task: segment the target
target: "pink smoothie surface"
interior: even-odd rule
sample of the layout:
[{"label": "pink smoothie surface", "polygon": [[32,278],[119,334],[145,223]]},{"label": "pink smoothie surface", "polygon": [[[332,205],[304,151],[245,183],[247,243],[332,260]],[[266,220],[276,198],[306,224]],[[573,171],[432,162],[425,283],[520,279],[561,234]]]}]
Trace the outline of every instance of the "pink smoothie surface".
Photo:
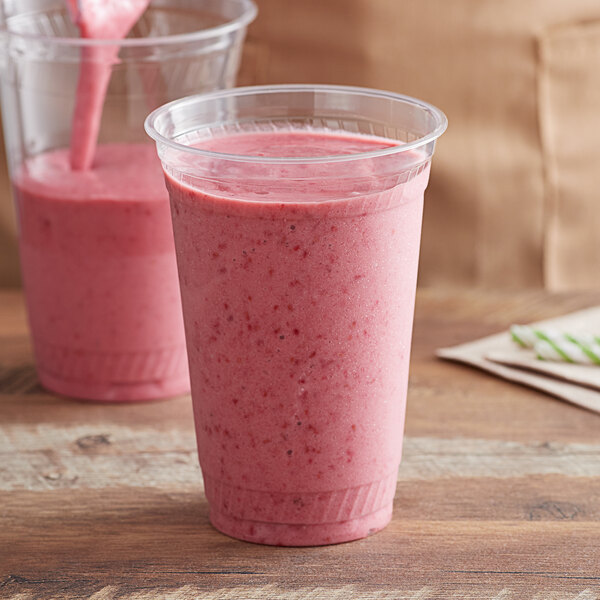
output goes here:
[{"label": "pink smoothie surface", "polygon": [[[176,169],[166,166],[168,188],[170,192],[188,348],[199,453],[213,525],[229,535],[251,541],[279,545],[314,545],[340,542],[363,537],[386,526],[390,518],[401,452],[424,190],[430,165],[424,157],[416,167],[413,153],[413,168],[383,183],[375,161],[364,160],[301,166],[306,178],[291,183],[268,177],[268,169],[241,162],[221,168],[215,160],[211,181],[196,180],[193,187],[177,178]],[[340,133],[285,131],[236,134],[204,141],[198,147],[220,152],[261,156],[323,156],[368,152],[396,144],[390,141]]]},{"label": "pink smoothie surface", "polygon": [[71,396],[101,400],[137,400],[168,396],[185,392],[189,388],[182,316],[167,192],[153,146],[138,144],[99,145],[93,170],[71,171],[68,149],[47,152],[28,160],[13,179],[19,215],[21,262],[35,353],[41,381],[50,389]]}]

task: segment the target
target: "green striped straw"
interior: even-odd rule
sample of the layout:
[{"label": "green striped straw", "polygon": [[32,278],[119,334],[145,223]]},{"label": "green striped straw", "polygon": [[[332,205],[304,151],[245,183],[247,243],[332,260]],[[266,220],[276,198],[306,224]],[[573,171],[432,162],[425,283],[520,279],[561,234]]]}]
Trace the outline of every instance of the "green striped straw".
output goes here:
[{"label": "green striped straw", "polygon": [[513,325],[510,329],[512,340],[523,348],[533,348],[538,359],[560,361],[571,363],[600,365],[600,336],[560,332],[550,329],[538,329],[527,326]]}]

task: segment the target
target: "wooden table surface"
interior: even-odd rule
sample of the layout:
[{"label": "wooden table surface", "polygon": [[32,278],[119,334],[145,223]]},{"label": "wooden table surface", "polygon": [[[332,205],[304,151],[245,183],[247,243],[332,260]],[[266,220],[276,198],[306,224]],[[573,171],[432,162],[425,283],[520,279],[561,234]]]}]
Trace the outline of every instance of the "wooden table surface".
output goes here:
[{"label": "wooden table surface", "polygon": [[190,397],[144,404],[104,405],[59,399],[42,390],[36,382],[21,296],[19,292],[0,292],[0,599],[64,598],[205,599],[396,599],[597,600],[600,596],[600,416],[463,366],[435,360],[434,349],[499,331],[513,323],[545,318],[600,303],[600,294],[550,296],[540,291],[521,294],[421,291],[418,297],[404,456],[400,470],[393,521],[386,530],[365,540],[321,548],[271,548],[240,542],[219,534],[209,526],[195,449]]}]

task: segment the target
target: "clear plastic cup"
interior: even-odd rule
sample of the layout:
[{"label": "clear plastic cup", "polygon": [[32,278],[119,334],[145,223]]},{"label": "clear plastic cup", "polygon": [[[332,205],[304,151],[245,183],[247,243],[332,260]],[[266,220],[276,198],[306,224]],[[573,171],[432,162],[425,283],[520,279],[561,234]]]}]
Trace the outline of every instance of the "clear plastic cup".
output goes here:
[{"label": "clear plastic cup", "polygon": [[[247,24],[257,15],[252,0],[154,0],[126,40],[81,40],[69,17],[64,0],[5,0],[1,1],[0,66],[3,120],[10,174],[17,208],[21,264],[34,351],[40,382],[50,390],[78,398],[113,401],[161,398],[189,391],[189,380],[168,198],[159,162],[143,128],[144,118],[153,108],[182,95],[228,87],[234,83]],[[98,132],[91,170],[71,165],[69,154],[75,111],[88,103],[98,102],[102,117],[89,125]],[[106,89],[106,95],[92,93],[77,105],[77,89],[80,82]]]},{"label": "clear plastic cup", "polygon": [[156,140],[170,195],[185,325],[200,462],[213,525],[226,534],[249,541],[277,545],[320,545],[357,539],[382,529],[390,520],[401,453],[423,201],[435,141],[446,129],[446,118],[439,110],[419,100],[381,91],[349,87],[304,85],[243,88],[177,100],[153,112],[146,121],[146,131]]}]

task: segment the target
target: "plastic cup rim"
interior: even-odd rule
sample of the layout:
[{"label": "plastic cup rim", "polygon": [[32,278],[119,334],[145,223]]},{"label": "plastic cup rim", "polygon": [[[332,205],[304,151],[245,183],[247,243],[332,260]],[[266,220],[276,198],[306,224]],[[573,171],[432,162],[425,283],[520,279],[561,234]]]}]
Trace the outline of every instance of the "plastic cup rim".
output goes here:
[{"label": "plastic cup rim", "polygon": [[[448,123],[446,115],[439,109],[433,105],[410,96],[388,91],[354,86],[318,84],[283,84],[240,87],[193,95],[172,101],[154,110],[146,119],[144,125],[147,134],[158,144],[162,144],[179,151],[203,157],[240,162],[280,164],[293,164],[341,162],[368,159],[404,153],[424,146],[434,141],[444,133]],[[262,94],[288,92],[310,92],[312,91],[345,93],[392,99],[417,106],[433,115],[436,125],[429,133],[415,140],[396,146],[361,153],[312,157],[271,157],[222,153],[198,148],[179,143],[159,133],[155,126],[156,121],[170,110],[203,101]]]},{"label": "plastic cup rim", "polygon": [[244,7],[241,15],[217,26],[186,33],[149,37],[115,39],[103,38],[92,38],[58,37],[46,35],[36,35],[12,31],[8,29],[5,22],[0,28],[0,34],[4,34],[8,37],[47,43],[51,45],[73,47],[100,47],[117,45],[122,48],[135,48],[187,43],[205,40],[221,36],[248,26],[257,16],[258,10],[254,0],[234,0]]}]

